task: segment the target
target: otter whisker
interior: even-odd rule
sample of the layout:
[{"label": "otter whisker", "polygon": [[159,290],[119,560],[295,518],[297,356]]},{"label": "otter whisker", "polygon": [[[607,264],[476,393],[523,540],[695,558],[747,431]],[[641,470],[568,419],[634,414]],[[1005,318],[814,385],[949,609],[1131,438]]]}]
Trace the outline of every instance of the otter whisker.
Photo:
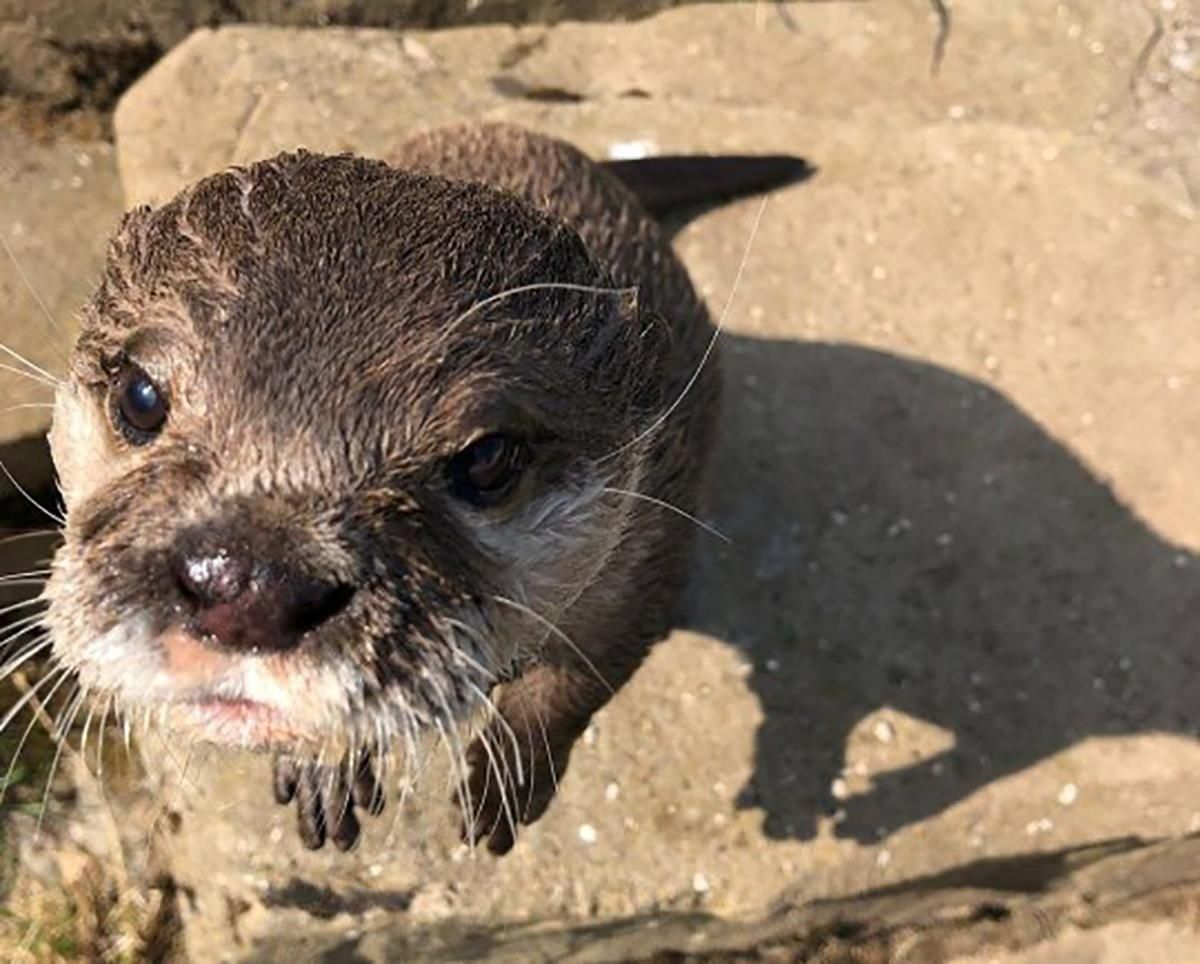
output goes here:
[{"label": "otter whisker", "polygon": [[47,694],[46,700],[52,699],[58,690],[72,675],[63,667],[49,673],[32,685],[18,683],[18,687],[24,690],[23,696],[0,725],[0,732],[6,729],[13,716],[28,702],[32,701],[33,710],[30,722],[18,745],[4,779],[4,783],[0,790],[0,804],[2,804],[6,795],[22,749],[31,729],[44,717],[44,711],[37,699],[37,692],[47,681],[58,677],[57,681]]},{"label": "otter whisker", "polygon": [[[3,782],[0,786],[0,806],[3,801],[12,782],[12,778],[18,763],[22,751],[33,729],[39,722],[37,713],[32,713],[29,721],[14,751],[12,759],[4,777]],[[63,674],[58,685],[69,678],[69,674]],[[52,698],[57,688],[57,684],[48,695]]]},{"label": "otter whisker", "polygon": [[24,531],[0,539],[0,546],[6,545],[12,542],[25,539],[54,534],[60,531],[56,528],[46,528],[44,529],[39,529]]},{"label": "otter whisker", "polygon": [[746,267],[765,211],[771,196],[766,194],[762,200],[752,226],[751,231],[728,296],[707,345],[695,370],[673,402],[645,429],[630,440],[596,461],[599,464],[636,445],[661,427],[680,405],[697,381],[715,349],[718,340],[723,331],[726,320]]},{"label": "otter whisker", "polygon": [[632,297],[636,298],[639,290],[638,286],[612,287],[604,287],[562,282],[541,282],[521,285],[502,290],[477,301],[453,320],[448,327],[451,330],[470,317],[493,304],[519,294],[542,290],[559,290],[590,294]]},{"label": "otter whisker", "polygon": [[52,645],[51,637],[47,633],[30,642],[23,651],[9,661],[4,667],[0,668],[0,682],[18,670],[33,657]]},{"label": "otter whisker", "polygon": [[72,726],[82,704],[83,689],[80,687],[77,698],[72,697],[73,702],[68,703],[70,710],[64,711],[65,721],[65,726],[61,735],[57,732],[58,726],[51,734],[51,738],[56,742],[56,750],[52,760],[44,791],[42,796],[41,807],[36,824],[34,839],[38,840],[48,808],[49,801],[54,779],[63,751],[68,745],[66,734]]},{"label": "otter whisker", "polygon": [[[0,371],[5,371],[25,378],[37,384],[45,386],[53,390],[58,389],[59,383],[55,381],[50,381],[34,373],[18,367],[2,363],[0,363]],[[0,343],[0,350],[5,347]]]},{"label": "otter whisker", "polygon": [[0,721],[0,733],[3,733],[12,720],[29,701],[35,697],[38,690],[50,680],[58,676],[62,679],[66,678],[69,673],[67,666],[60,666],[54,668],[29,687],[12,707],[8,711]]},{"label": "otter whisker", "polygon": [[33,498],[20,484],[13,476],[5,464],[0,460],[0,469],[7,478],[10,483],[30,504],[57,524],[66,526],[66,520],[63,516],[56,514],[44,507]]},{"label": "otter whisker", "polygon": [[[544,719],[540,712],[535,712],[535,717],[537,721],[546,755],[546,759],[550,774],[554,793],[557,795],[559,788],[559,783],[554,760],[554,756],[549,741]],[[532,799],[532,785],[530,793]]]},{"label": "otter whisker", "polygon": [[86,749],[87,751],[87,743],[91,727],[97,707],[96,701],[92,700],[89,703],[89,708],[85,718],[81,734],[79,755],[85,766],[87,766]]},{"label": "otter whisker", "polygon": [[107,698],[98,728],[97,745],[97,778],[102,784],[104,768],[104,739],[107,726],[108,717],[113,707],[115,695],[110,693]]},{"label": "otter whisker", "polygon": [[[0,615],[4,615],[14,611],[34,605],[38,605],[45,602],[42,598],[35,596],[29,598],[23,599],[4,607],[0,608]],[[0,645],[4,645],[1,640]]]},{"label": "otter whisker", "polygon": [[549,620],[527,606],[506,597],[495,595],[488,597],[495,601],[524,613],[545,627],[550,633],[563,642],[579,657],[611,695],[616,693],[611,684],[599,671],[592,660],[560,629]]},{"label": "otter whisker", "polygon": [[[515,840],[517,832],[517,822],[513,806],[509,799],[510,793],[515,790],[511,781],[511,772],[506,762],[502,770],[497,758],[497,754],[492,746],[486,728],[478,735],[488,760],[486,780],[489,784],[493,771],[497,780],[501,806],[511,834]],[[503,754],[499,754],[499,762],[504,760]],[[486,799],[487,791],[485,783],[484,798]],[[481,800],[481,814],[484,805]]]},{"label": "otter whisker", "polygon": [[24,366],[32,373],[41,377],[57,388],[63,382],[50,372],[39,366],[4,343],[0,341],[0,350]]},{"label": "otter whisker", "polygon": [[31,714],[30,718],[15,748],[9,765],[0,784],[0,806],[2,806],[10,786],[23,749],[32,731],[38,725],[38,719],[35,714]]},{"label": "otter whisker", "polygon": [[472,683],[467,683],[475,695],[491,713],[492,718],[505,730],[513,750],[513,755],[517,772],[518,783],[524,783],[523,763],[518,741],[514,730],[489,695],[485,693]]},{"label": "otter whisker", "polygon": [[28,581],[32,578],[37,577],[45,577],[51,574],[52,570],[48,568],[43,569],[31,570],[15,573],[6,574],[0,577],[0,584],[5,584],[20,581]]},{"label": "otter whisker", "polygon": [[[446,718],[446,729],[449,735],[449,745],[452,750],[452,763],[456,769],[462,792],[465,797],[466,812],[474,816],[475,812],[469,780],[470,769],[455,719],[445,694],[439,682],[431,674],[426,677]],[[440,732],[442,728],[439,717],[435,714],[434,718]]]},{"label": "otter whisker", "polygon": [[4,409],[0,410],[0,415],[6,414],[25,409],[48,409],[52,410],[56,408],[56,404],[52,402],[27,402],[10,406]]},{"label": "otter whisker", "polygon": [[0,234],[0,242],[23,284],[52,330],[61,332],[61,327],[59,323],[54,317],[41,297],[3,234]]},{"label": "otter whisker", "polygon": [[635,491],[606,486],[601,491],[647,502],[658,507],[668,510],[691,522],[704,531],[728,544],[732,544],[732,540],[720,531],[679,507],[660,499]]},{"label": "otter whisker", "polygon": [[[435,717],[434,722],[436,730],[449,758],[455,786],[455,794],[459,805],[464,827],[472,827],[471,817],[474,812],[469,788],[462,763],[454,753],[441,720],[439,717]],[[474,844],[472,840],[472,849]]]},{"label": "otter whisker", "polygon": [[78,681],[54,720],[54,728],[50,735],[56,741],[61,740],[69,728],[69,723],[65,727],[63,722],[70,719],[73,715],[72,711],[81,703],[85,693],[85,689],[82,683]]},{"label": "otter whisker", "polygon": [[27,615],[10,623],[6,628],[6,633],[0,640],[0,648],[9,648],[16,640],[25,635],[33,628],[45,628],[40,625],[45,616],[45,612],[39,611]]}]

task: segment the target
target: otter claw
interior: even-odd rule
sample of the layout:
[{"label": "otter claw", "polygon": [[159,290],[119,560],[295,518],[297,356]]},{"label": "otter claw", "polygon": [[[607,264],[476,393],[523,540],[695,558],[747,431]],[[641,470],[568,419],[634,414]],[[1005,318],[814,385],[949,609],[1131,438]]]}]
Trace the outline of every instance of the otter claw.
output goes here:
[{"label": "otter claw", "polygon": [[273,791],[275,800],[282,805],[296,802],[299,836],[306,849],[319,850],[329,838],[340,851],[350,850],[361,836],[361,829],[356,810],[376,816],[382,812],[385,802],[383,790],[375,776],[369,759],[361,757],[351,773],[352,764],[347,760],[332,766],[279,754],[273,762]]},{"label": "otter claw", "polygon": [[557,764],[544,756],[523,760],[518,780],[518,768],[506,752],[504,764],[499,764],[487,754],[483,738],[479,738],[468,750],[467,757],[470,768],[467,784],[467,799],[472,809],[471,820],[460,822],[460,837],[464,843],[474,846],[486,840],[487,850],[495,856],[502,856],[510,852],[515,844],[518,827],[536,822],[546,811],[556,792],[555,771],[566,767],[566,754],[562,754]]}]

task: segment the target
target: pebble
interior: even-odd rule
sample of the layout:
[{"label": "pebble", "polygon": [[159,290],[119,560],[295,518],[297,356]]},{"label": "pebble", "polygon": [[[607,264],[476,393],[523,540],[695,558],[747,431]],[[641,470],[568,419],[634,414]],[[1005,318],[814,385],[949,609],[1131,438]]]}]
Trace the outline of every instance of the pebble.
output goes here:
[{"label": "pebble", "polygon": [[888,720],[884,719],[876,722],[872,728],[872,732],[875,737],[880,743],[889,744],[895,739],[895,728]]},{"label": "pebble", "polygon": [[606,785],[604,793],[606,801],[611,802],[616,801],[620,794],[620,786],[615,782],[610,782]]},{"label": "pebble", "polygon": [[587,845],[592,845],[597,841],[598,837],[596,828],[590,824],[582,824],[578,829],[578,834],[580,841]]},{"label": "pebble", "polygon": [[638,160],[658,153],[658,146],[653,140],[647,139],[619,141],[610,144],[608,151],[609,158],[616,160]]},{"label": "pebble", "polygon": [[1075,803],[1078,797],[1078,788],[1076,784],[1072,783],[1066,783],[1061,789],[1058,794],[1057,799],[1061,806],[1068,807]]},{"label": "pebble", "polygon": [[695,892],[700,894],[709,893],[711,886],[705,874],[701,872],[696,872],[693,876],[692,883],[692,887]]},{"label": "pebble", "polygon": [[845,800],[851,795],[847,781],[839,777],[832,781],[830,789],[831,795],[837,800]]}]

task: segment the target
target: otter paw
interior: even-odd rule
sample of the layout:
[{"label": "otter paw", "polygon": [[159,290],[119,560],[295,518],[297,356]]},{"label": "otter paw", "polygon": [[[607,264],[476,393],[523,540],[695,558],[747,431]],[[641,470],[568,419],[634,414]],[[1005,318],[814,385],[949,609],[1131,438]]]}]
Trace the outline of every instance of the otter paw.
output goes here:
[{"label": "otter paw", "polygon": [[360,810],[374,816],[382,812],[385,802],[383,790],[376,779],[369,757],[360,757],[355,766],[347,758],[337,764],[324,764],[280,754],[273,760],[273,789],[276,802],[284,806],[295,800],[297,811],[299,836],[304,846],[312,850],[320,849],[328,838],[343,852],[352,848],[360,836],[361,828],[356,811]]},{"label": "otter paw", "polygon": [[469,773],[465,790],[455,794],[454,803],[470,808],[471,820],[461,822],[460,834],[463,841],[473,846],[487,838],[487,850],[498,857],[507,853],[514,847],[518,826],[532,824],[543,815],[557,791],[557,781],[566,768],[566,753],[558,759],[540,755],[531,760],[523,755],[519,763],[510,744],[506,744],[506,752],[498,752],[499,740],[493,735],[488,741],[492,749],[490,755],[482,737],[477,738],[467,750]]}]

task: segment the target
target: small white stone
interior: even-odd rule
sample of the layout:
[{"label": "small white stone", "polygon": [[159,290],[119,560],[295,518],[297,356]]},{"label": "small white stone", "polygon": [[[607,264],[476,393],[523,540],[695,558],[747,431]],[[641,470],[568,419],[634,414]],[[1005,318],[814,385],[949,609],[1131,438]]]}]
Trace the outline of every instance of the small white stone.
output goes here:
[{"label": "small white stone", "polygon": [[578,834],[580,841],[587,845],[592,845],[597,841],[598,837],[597,831],[595,827],[589,824],[582,824],[578,829]]},{"label": "small white stone", "polygon": [[615,160],[638,160],[658,153],[658,146],[653,140],[647,139],[619,141],[611,143],[608,149],[608,157]]},{"label": "small white stone", "polygon": [[891,863],[891,854],[889,850],[884,849],[879,851],[876,857],[876,864],[880,869],[885,868]]},{"label": "small white stone", "polygon": [[699,894],[709,893],[711,886],[705,874],[701,872],[696,872],[693,876],[692,883],[692,887],[695,892]]},{"label": "small white stone", "polygon": [[584,744],[588,746],[594,746],[597,738],[596,728],[594,724],[590,724],[585,730],[583,737]]},{"label": "small white stone", "polygon": [[611,782],[606,785],[604,794],[606,801],[611,802],[616,801],[620,794],[620,786],[615,782]]},{"label": "small white stone", "polygon": [[273,827],[269,834],[269,841],[273,844],[278,844],[283,840],[284,832],[281,827]]},{"label": "small white stone", "polygon": [[833,780],[830,789],[831,794],[837,801],[845,800],[850,796],[850,792],[848,784],[844,779],[839,777]]},{"label": "small white stone", "polygon": [[949,107],[947,112],[949,117],[956,120],[963,118],[966,112],[964,105],[954,104]]},{"label": "small white stone", "polygon": [[1061,806],[1068,807],[1075,803],[1078,797],[1078,788],[1076,784],[1070,782],[1063,785],[1057,796],[1057,799]]},{"label": "small white stone", "polygon": [[377,878],[381,876],[383,872],[383,866],[380,864],[373,864],[368,867],[368,874],[373,878]]},{"label": "small white stone", "polygon": [[766,659],[765,667],[768,672],[773,673],[777,672],[780,667],[780,661],[774,658]]},{"label": "small white stone", "polygon": [[873,734],[880,743],[889,744],[895,739],[895,730],[893,725],[886,719],[877,720],[872,729]]}]

